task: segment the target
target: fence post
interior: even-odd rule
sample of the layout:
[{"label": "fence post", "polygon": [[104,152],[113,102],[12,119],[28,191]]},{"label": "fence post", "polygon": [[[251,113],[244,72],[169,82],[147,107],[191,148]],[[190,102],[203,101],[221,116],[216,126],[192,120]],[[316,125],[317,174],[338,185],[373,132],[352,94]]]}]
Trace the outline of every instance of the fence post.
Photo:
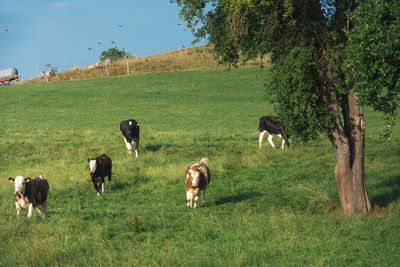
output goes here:
[{"label": "fence post", "polygon": [[128,60],[126,54],[125,57],[127,68],[127,74],[129,77],[129,65]]}]

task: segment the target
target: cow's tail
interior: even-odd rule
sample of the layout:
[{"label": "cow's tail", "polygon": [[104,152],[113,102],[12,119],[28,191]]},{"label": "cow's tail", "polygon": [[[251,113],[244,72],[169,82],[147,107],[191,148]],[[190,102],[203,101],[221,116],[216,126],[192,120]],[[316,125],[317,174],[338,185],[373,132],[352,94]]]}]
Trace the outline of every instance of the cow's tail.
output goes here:
[{"label": "cow's tail", "polygon": [[203,164],[207,164],[208,162],[208,158],[204,158],[202,159],[201,159],[200,163]]}]

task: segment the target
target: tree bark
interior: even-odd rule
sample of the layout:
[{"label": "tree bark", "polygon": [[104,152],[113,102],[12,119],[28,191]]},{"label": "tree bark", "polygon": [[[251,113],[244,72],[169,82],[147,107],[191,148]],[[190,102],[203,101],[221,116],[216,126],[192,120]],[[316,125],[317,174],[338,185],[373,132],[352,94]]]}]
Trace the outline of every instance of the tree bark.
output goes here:
[{"label": "tree bark", "polygon": [[364,159],[365,137],[365,119],[362,107],[357,105],[357,98],[351,89],[348,95],[343,96],[342,102],[343,124],[341,123],[339,113],[328,132],[329,137],[336,151],[337,164],[335,168],[335,179],[344,213],[347,215],[366,214],[371,210],[371,204],[369,200],[366,188],[364,172]]},{"label": "tree bark", "polygon": [[[338,97],[337,92],[330,82],[329,65],[322,52],[318,65],[318,70],[320,78],[323,98],[325,103],[328,108],[334,115],[330,122],[330,126],[328,129],[328,136],[335,149],[337,162],[334,173],[337,187],[343,210],[346,215],[367,214],[371,209],[371,204],[368,197],[365,181],[364,170],[365,132],[365,118],[363,108],[357,104],[357,97],[351,88],[347,88],[348,94]],[[339,107],[338,99],[341,99],[340,108]]]}]

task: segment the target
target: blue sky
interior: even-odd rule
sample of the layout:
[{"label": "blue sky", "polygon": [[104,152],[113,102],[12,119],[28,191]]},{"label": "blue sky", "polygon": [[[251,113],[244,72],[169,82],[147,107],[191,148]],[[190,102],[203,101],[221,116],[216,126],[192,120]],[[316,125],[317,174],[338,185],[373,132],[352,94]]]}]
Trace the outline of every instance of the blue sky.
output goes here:
[{"label": "blue sky", "polygon": [[1,0],[0,17],[0,69],[16,67],[23,79],[39,76],[38,70],[44,70],[47,63],[57,67],[61,71],[77,65],[81,67],[98,61],[99,56],[102,51],[115,46],[120,49],[124,48],[126,52],[139,57],[156,54],[184,47],[190,47],[194,38],[189,30],[185,30],[185,24],[178,16],[179,9],[176,4],[171,4],[169,0],[49,0]]}]

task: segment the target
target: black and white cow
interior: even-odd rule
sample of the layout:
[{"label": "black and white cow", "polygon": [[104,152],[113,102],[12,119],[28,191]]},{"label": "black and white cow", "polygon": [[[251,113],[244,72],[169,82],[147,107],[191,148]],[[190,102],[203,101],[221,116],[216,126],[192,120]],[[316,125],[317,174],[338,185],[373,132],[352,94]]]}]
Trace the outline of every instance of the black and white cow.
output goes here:
[{"label": "black and white cow", "polygon": [[[19,216],[21,208],[28,209],[28,218],[31,218],[33,212],[33,208],[37,207],[37,210],[44,220],[46,216],[47,198],[49,189],[49,185],[46,179],[42,176],[33,179],[29,177],[25,178],[22,176],[18,176],[15,178],[9,177],[8,180],[14,183],[15,188],[14,192],[15,198],[15,203],[17,212],[17,216]],[[39,205],[42,205],[40,210]]]},{"label": "black and white cow", "polygon": [[100,195],[100,187],[102,188],[102,192],[104,192],[105,180],[105,176],[108,176],[109,186],[109,190],[111,190],[112,168],[112,161],[105,153],[100,156],[92,159],[88,158],[90,175],[95,189],[97,191],[97,195]]},{"label": "black and white cow", "polygon": [[259,136],[259,148],[261,149],[262,140],[265,133],[269,134],[268,138],[268,142],[270,143],[273,148],[275,148],[274,144],[272,140],[274,136],[279,136],[282,140],[282,150],[284,147],[285,142],[289,148],[290,146],[288,139],[288,135],[287,137],[284,132],[284,127],[283,127],[281,122],[277,121],[276,118],[269,116],[264,116],[260,118],[259,127],[258,132],[259,130],[260,135]]},{"label": "black and white cow", "polygon": [[128,120],[122,121],[120,124],[120,129],[127,148],[131,155],[132,151],[131,143],[135,143],[135,155],[137,159],[138,157],[139,137],[139,125],[136,120],[130,119]]}]

